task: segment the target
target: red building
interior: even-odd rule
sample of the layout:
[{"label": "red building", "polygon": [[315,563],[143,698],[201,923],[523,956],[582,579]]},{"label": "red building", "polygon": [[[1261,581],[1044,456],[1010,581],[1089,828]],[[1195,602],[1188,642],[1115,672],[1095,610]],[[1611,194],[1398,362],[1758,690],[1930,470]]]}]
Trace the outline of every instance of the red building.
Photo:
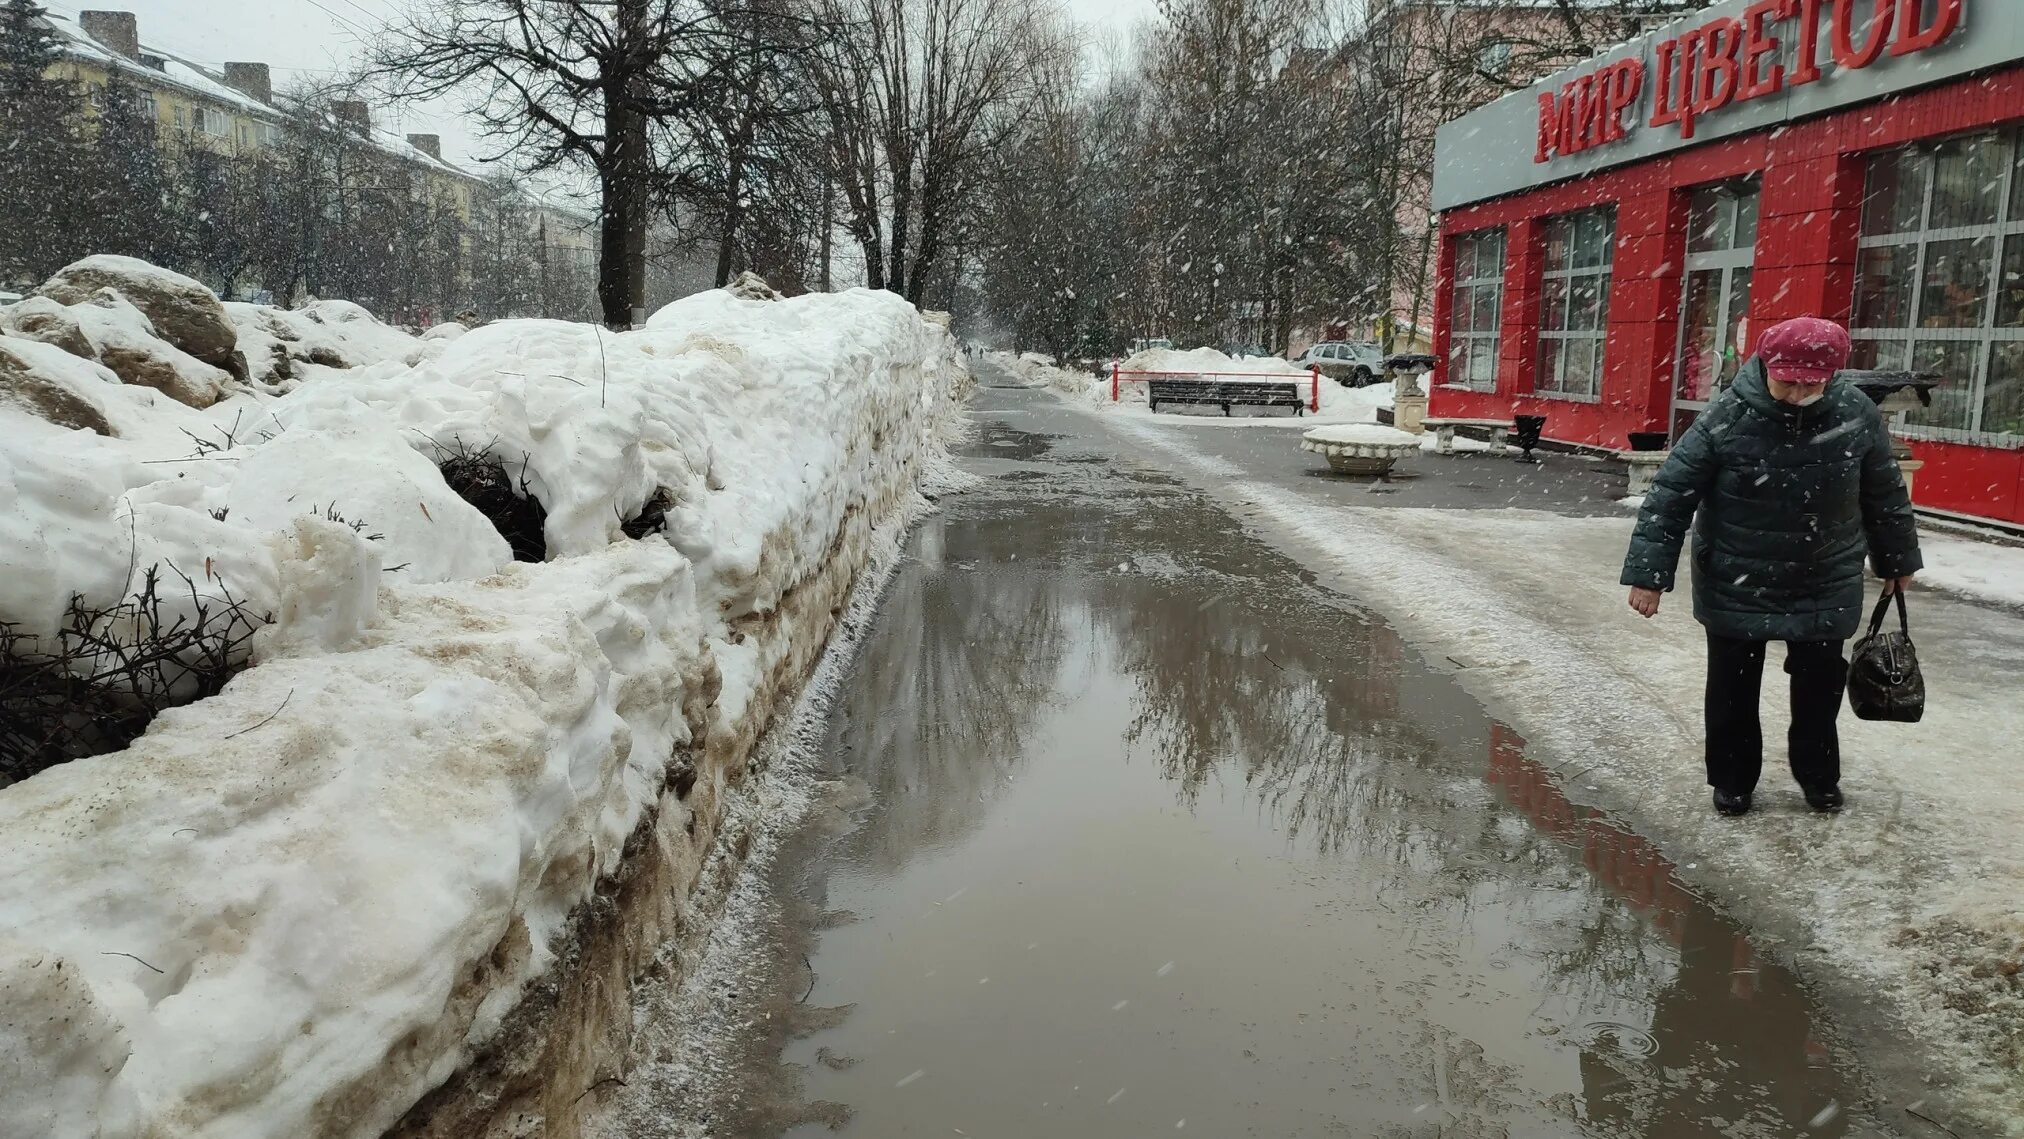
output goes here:
[{"label": "red building", "polygon": [[1945,380],[1931,408],[1904,414],[1894,428],[1926,465],[1914,487],[1921,508],[2024,524],[2024,3],[2019,0],[1729,0],[1448,124],[1440,132],[1433,191],[1441,231],[1432,416],[1547,415],[1547,439],[1622,450],[1630,432],[1683,430],[1732,375],[1764,327],[1798,315],[1828,316],[1852,328],[1860,366],[1936,372]]}]

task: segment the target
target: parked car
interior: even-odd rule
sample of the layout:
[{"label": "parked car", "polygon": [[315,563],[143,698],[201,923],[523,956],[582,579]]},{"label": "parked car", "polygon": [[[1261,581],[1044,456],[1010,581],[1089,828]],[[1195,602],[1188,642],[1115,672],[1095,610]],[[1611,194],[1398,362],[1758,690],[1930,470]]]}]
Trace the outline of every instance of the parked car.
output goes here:
[{"label": "parked car", "polygon": [[1172,350],[1175,346],[1172,340],[1165,338],[1134,338],[1129,343],[1128,354],[1135,355],[1143,351],[1154,350]]},{"label": "parked car", "polygon": [[1323,374],[1348,386],[1361,387],[1377,381],[1384,373],[1383,355],[1377,344],[1370,342],[1333,341],[1316,343],[1291,362],[1301,368],[1318,367]]}]

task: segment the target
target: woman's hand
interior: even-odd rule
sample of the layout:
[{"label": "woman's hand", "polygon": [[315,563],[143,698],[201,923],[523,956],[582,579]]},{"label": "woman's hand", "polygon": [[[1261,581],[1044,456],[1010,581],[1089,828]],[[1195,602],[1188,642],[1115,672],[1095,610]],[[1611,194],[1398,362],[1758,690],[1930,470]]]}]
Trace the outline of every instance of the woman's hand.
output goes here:
[{"label": "woman's hand", "polygon": [[1630,590],[1629,604],[1632,609],[1643,617],[1650,618],[1655,617],[1659,610],[1663,594],[1658,590],[1635,587]]},{"label": "woman's hand", "polygon": [[1885,580],[1883,595],[1887,597],[1899,592],[1908,590],[1914,581],[1915,575],[1907,575]]}]

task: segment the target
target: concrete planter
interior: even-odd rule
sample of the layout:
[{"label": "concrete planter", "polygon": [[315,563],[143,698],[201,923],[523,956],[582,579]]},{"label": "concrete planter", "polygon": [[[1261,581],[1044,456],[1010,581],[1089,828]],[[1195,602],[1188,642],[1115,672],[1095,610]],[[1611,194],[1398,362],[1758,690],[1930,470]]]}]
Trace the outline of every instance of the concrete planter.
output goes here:
[{"label": "concrete planter", "polygon": [[1322,455],[1336,473],[1366,477],[1385,476],[1400,458],[1421,448],[1420,439],[1406,432],[1373,424],[1358,424],[1345,427],[1323,427],[1307,432],[1301,444],[1302,450]]},{"label": "concrete planter", "polygon": [[1917,472],[1926,465],[1924,461],[1906,457],[1898,459],[1897,464],[1900,470],[1908,496],[1912,493],[1914,486],[1914,478]]},{"label": "concrete planter", "polygon": [[1424,432],[1424,422],[1429,402],[1428,396],[1422,395],[1396,395],[1394,403],[1394,426],[1403,431],[1417,435]]},{"label": "concrete planter", "polygon": [[1653,487],[1656,474],[1670,456],[1670,450],[1658,451],[1636,451],[1625,454],[1624,458],[1629,468],[1629,481],[1628,494],[1633,497],[1647,495]]}]

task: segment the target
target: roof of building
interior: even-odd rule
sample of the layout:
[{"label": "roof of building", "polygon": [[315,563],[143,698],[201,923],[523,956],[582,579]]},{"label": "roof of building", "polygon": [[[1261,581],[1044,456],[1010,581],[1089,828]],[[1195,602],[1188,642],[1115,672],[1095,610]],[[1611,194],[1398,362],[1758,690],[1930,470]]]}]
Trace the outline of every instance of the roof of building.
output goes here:
[{"label": "roof of building", "polygon": [[143,77],[154,83],[176,87],[189,94],[252,114],[272,118],[286,118],[283,112],[227,85],[220,78],[160,47],[143,41],[140,46],[145,63],[131,59],[91,36],[73,17],[55,10],[47,10],[43,15],[60,40],[60,50],[69,56]]}]

